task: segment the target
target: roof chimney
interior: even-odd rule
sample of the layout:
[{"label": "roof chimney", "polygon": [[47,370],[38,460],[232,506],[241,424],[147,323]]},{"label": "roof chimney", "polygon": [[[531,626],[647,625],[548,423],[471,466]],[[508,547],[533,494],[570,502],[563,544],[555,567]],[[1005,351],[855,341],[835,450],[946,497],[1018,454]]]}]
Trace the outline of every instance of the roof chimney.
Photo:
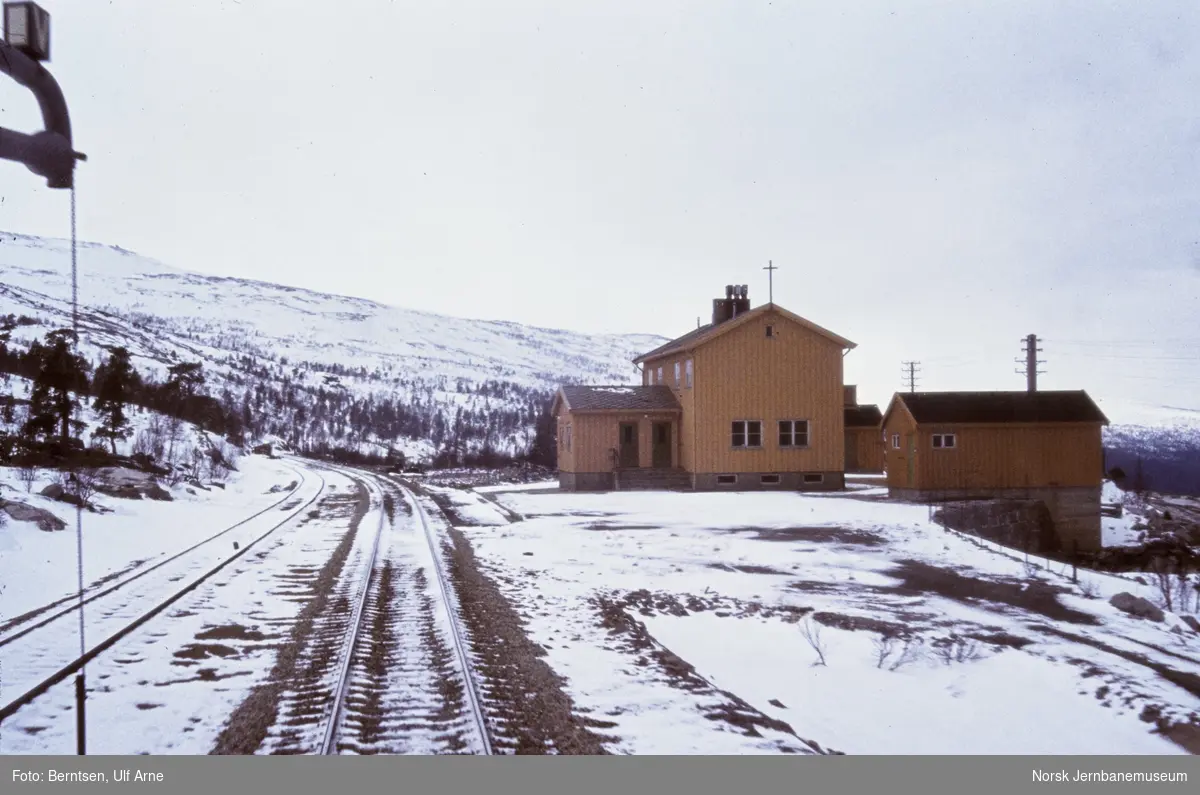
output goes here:
[{"label": "roof chimney", "polygon": [[735,285],[726,285],[725,290],[725,298],[718,298],[713,300],[712,326],[718,325],[729,320],[733,317],[736,299],[734,298],[735,290]]}]

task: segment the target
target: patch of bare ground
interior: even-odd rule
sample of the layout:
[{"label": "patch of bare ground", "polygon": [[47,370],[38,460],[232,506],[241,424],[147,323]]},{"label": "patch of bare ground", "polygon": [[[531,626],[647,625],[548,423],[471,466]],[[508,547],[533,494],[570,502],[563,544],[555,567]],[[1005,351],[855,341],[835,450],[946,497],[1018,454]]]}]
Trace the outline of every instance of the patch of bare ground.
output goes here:
[{"label": "patch of bare ground", "polygon": [[640,530],[657,530],[662,528],[657,525],[649,525],[627,524],[612,522],[594,522],[582,525],[580,528],[595,531],[617,531]]},{"label": "patch of bare ground", "polygon": [[899,585],[882,588],[878,590],[909,596],[931,593],[967,604],[989,603],[1002,604],[1040,614],[1049,619],[1085,625],[1096,625],[1100,623],[1094,616],[1067,607],[1059,602],[1058,595],[1070,592],[1065,588],[1034,579],[1023,580],[1012,578],[981,579],[953,570],[930,565],[919,561],[908,560],[902,562],[889,573],[902,581]]},{"label": "patch of bare ground", "polygon": [[722,721],[739,729],[746,737],[763,737],[760,728],[783,733],[795,738],[800,745],[795,746],[781,745],[780,751],[795,753],[835,754],[839,752],[822,748],[817,742],[800,737],[789,724],[765,714],[734,694],[718,688],[698,673],[692,665],[672,652],[652,637],[644,624],[629,613],[627,600],[600,595],[592,598],[592,603],[599,615],[601,626],[608,630],[610,636],[619,639],[624,651],[636,657],[638,666],[647,667],[653,665],[666,676],[670,685],[696,695],[715,698],[718,703],[701,706],[703,716],[712,721]]},{"label": "patch of bare ground", "polygon": [[813,610],[807,607],[784,605],[764,605],[758,602],[746,602],[728,597],[708,593],[701,595],[652,592],[646,589],[639,589],[627,593],[618,600],[622,607],[628,610],[634,610],[644,616],[665,614],[681,617],[693,613],[711,611],[719,617],[756,615],[765,618],[779,618],[788,623],[795,623]]},{"label": "patch of bare ground", "polygon": [[[301,669],[301,652],[309,642],[316,617],[332,607],[331,599],[355,540],[360,523],[370,507],[369,493],[362,483],[357,481],[357,503],[346,534],[316,578],[311,598],[301,611],[287,639],[279,648],[275,663],[266,682],[253,689],[249,695],[233,712],[216,740],[211,754],[220,755],[252,754],[256,752],[277,720],[280,697],[284,690],[305,674]],[[339,496],[334,500],[345,501],[346,497]]]},{"label": "patch of bare ground", "polygon": [[904,635],[908,629],[905,625],[874,618],[862,616],[857,616],[831,612],[815,612],[812,616],[813,620],[819,623],[836,629],[852,631],[866,631],[895,636]]},{"label": "patch of bare ground", "polygon": [[[1042,624],[1029,624],[1030,629],[1050,635],[1086,645],[1147,668],[1173,684],[1200,698],[1200,676],[1187,672],[1177,670],[1138,653],[1118,648],[1099,640]],[[1139,717],[1144,721],[1155,725],[1155,730],[1192,754],[1200,754],[1200,712],[1191,711],[1186,720],[1172,719],[1165,715],[1162,706],[1155,704],[1145,704]],[[1108,676],[1111,682],[1118,680],[1111,673],[1090,661],[1078,659],[1067,659],[1072,663],[1081,667],[1085,678]],[[1111,706],[1111,699],[1117,695],[1108,685],[1097,689],[1097,697],[1104,701],[1104,706]],[[1135,689],[1141,683],[1132,683],[1135,691],[1124,700],[1127,707],[1132,707],[1135,697],[1146,701],[1151,697]]]},{"label": "patch of bare ground", "polygon": [[230,624],[210,628],[202,631],[194,637],[198,640],[237,640],[251,642],[265,641],[269,637],[256,629],[250,629],[238,624]]},{"label": "patch of bare ground", "polygon": [[708,567],[718,570],[737,573],[768,575],[790,576],[791,573],[765,566],[755,565],[716,563],[710,563]]},{"label": "patch of bare ground", "polygon": [[447,546],[450,574],[457,592],[464,620],[472,635],[477,669],[488,697],[485,706],[496,750],[508,749],[517,754],[599,755],[608,753],[603,744],[617,739],[596,733],[592,729],[612,726],[577,714],[574,704],[563,688],[564,682],[544,660],[545,650],[528,638],[522,620],[494,582],[481,571],[470,543],[458,530],[449,529],[451,543]]},{"label": "patch of bare ground", "polygon": [[781,542],[806,542],[829,543],[856,546],[878,546],[883,544],[885,540],[882,536],[862,530],[856,530],[834,527],[808,527],[774,528],[743,527],[730,529],[723,532],[734,533],[754,532],[758,540]]}]

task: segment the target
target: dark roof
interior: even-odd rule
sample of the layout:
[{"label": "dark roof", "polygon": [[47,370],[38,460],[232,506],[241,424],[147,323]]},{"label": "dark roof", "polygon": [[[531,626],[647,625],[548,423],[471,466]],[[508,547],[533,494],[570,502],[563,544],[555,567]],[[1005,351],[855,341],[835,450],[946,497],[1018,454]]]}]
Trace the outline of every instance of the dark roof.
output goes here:
[{"label": "dark roof", "polygon": [[882,420],[882,413],[877,405],[872,404],[866,405],[846,406],[844,410],[844,425],[849,428],[862,427],[878,427]]},{"label": "dark roof", "polygon": [[1107,418],[1085,392],[1081,391],[953,392],[898,393],[897,398],[903,402],[918,423],[1052,423],[1071,422],[1108,424]]},{"label": "dark roof", "polygon": [[622,385],[600,386],[583,386],[573,385],[560,387],[561,393],[571,411],[598,411],[621,410],[635,411],[664,410],[680,410],[680,406],[672,390],[665,385],[641,386]]},{"label": "dark roof", "polygon": [[694,340],[701,338],[716,326],[710,323],[699,327],[652,350],[639,356],[637,360],[643,360],[653,358],[659,355],[685,347]]}]

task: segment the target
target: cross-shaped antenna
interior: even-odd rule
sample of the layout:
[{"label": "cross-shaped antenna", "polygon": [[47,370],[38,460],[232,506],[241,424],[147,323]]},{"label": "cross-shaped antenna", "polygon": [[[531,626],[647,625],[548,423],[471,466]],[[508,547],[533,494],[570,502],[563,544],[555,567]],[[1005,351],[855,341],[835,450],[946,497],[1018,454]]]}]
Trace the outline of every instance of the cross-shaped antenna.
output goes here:
[{"label": "cross-shaped antenna", "polygon": [[769,303],[773,303],[773,271],[779,269],[775,266],[773,266],[773,262],[769,260],[769,264],[763,268],[763,269],[768,271],[769,287]]}]

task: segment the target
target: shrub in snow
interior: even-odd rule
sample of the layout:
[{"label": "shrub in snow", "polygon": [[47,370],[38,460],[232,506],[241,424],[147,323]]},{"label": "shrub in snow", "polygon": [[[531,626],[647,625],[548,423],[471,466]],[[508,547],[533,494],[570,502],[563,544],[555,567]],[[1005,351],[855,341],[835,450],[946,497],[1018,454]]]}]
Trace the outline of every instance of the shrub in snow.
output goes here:
[{"label": "shrub in snow", "polygon": [[945,665],[950,665],[954,663],[963,663],[981,659],[982,655],[978,641],[953,634],[946,637],[935,639],[931,645],[935,656]]},{"label": "shrub in snow", "polygon": [[813,664],[816,666],[827,666],[825,654],[827,649],[821,635],[821,626],[807,617],[801,624],[801,633],[817,655],[817,661]]},{"label": "shrub in snow", "polygon": [[873,641],[877,668],[895,671],[920,659],[923,642],[920,638],[909,636],[901,636],[888,632],[884,632]]}]

